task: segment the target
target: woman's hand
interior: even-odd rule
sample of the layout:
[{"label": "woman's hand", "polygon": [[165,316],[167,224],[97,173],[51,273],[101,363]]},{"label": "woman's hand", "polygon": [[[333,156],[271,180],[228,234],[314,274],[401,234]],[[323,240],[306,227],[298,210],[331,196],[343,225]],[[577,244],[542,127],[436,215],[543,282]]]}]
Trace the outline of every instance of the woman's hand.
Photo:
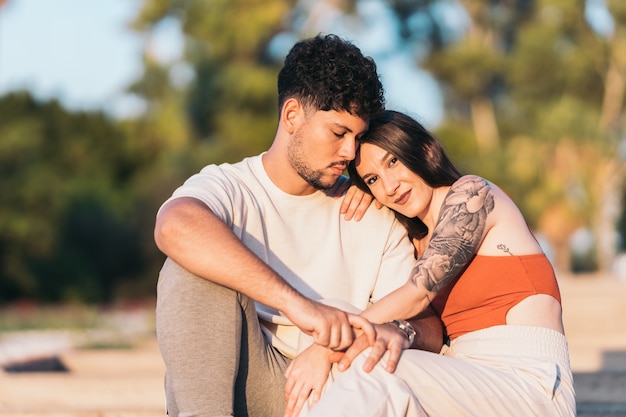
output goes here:
[{"label": "woman's hand", "polygon": [[344,196],[342,204],[339,212],[344,215],[344,219],[348,221],[353,219],[357,221],[361,220],[364,214],[374,200],[376,206],[379,210],[382,206],[378,201],[374,199],[372,195],[365,193],[354,185],[351,185],[348,189]]},{"label": "woman's hand", "polygon": [[365,349],[372,346],[371,352],[365,362],[363,368],[364,372],[370,372],[374,367],[382,358],[385,353],[389,350],[389,356],[385,368],[390,373],[394,372],[403,350],[410,348],[408,339],[405,333],[399,330],[397,326],[389,323],[383,324],[375,324],[376,335],[376,339],[373,345],[363,336],[358,337],[352,345],[343,353],[337,352],[332,355],[331,360],[338,363],[338,369],[341,371],[348,369],[354,359]]},{"label": "woman's hand", "polygon": [[331,367],[331,363],[329,359],[333,351],[316,344],[312,344],[293,359],[285,372],[286,382],[284,391],[286,404],[285,417],[298,416],[307,400],[309,400],[309,406],[313,406],[320,398],[324,386],[328,378]]}]

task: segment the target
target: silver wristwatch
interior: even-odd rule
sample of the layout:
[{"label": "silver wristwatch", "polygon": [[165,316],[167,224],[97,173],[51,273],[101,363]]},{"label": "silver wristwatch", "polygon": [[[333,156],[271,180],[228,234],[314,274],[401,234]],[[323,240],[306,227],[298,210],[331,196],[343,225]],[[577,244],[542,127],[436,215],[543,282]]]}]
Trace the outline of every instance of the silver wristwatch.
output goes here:
[{"label": "silver wristwatch", "polygon": [[403,320],[393,320],[389,322],[395,325],[399,328],[399,329],[405,333],[407,337],[409,342],[409,346],[412,346],[416,333],[415,329],[413,327],[410,323],[410,322]]}]

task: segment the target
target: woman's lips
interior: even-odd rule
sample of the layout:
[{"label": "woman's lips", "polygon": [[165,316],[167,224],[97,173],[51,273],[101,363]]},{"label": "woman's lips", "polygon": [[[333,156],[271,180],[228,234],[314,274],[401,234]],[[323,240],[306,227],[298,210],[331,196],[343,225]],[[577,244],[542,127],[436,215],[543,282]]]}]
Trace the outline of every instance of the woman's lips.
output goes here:
[{"label": "woman's lips", "polygon": [[407,202],[411,193],[411,191],[409,190],[400,195],[394,202],[396,204],[401,205]]}]

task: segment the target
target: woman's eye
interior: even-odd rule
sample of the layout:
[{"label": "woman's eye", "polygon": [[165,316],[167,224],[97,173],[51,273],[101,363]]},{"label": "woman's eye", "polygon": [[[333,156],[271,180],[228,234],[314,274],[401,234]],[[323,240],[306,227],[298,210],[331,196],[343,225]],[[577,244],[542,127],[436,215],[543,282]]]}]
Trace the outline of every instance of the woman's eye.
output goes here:
[{"label": "woman's eye", "polygon": [[389,162],[389,166],[391,166],[395,165],[395,163],[399,160],[395,157],[392,157]]},{"label": "woman's eye", "polygon": [[346,134],[343,132],[341,133],[333,132],[334,135],[339,138],[341,138]]},{"label": "woman's eye", "polygon": [[374,176],[367,178],[366,184],[369,186],[373,184],[377,179],[377,177],[372,177]]}]

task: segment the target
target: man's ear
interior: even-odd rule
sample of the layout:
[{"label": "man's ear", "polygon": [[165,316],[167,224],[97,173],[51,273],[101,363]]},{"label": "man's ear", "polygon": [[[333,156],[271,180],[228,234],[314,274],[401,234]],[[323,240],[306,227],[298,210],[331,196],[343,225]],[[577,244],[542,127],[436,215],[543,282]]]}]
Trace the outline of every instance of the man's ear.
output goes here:
[{"label": "man's ear", "polygon": [[281,123],[286,131],[290,134],[293,134],[297,129],[298,124],[300,119],[303,115],[304,110],[300,102],[294,98],[287,99],[283,105],[280,118]]}]

